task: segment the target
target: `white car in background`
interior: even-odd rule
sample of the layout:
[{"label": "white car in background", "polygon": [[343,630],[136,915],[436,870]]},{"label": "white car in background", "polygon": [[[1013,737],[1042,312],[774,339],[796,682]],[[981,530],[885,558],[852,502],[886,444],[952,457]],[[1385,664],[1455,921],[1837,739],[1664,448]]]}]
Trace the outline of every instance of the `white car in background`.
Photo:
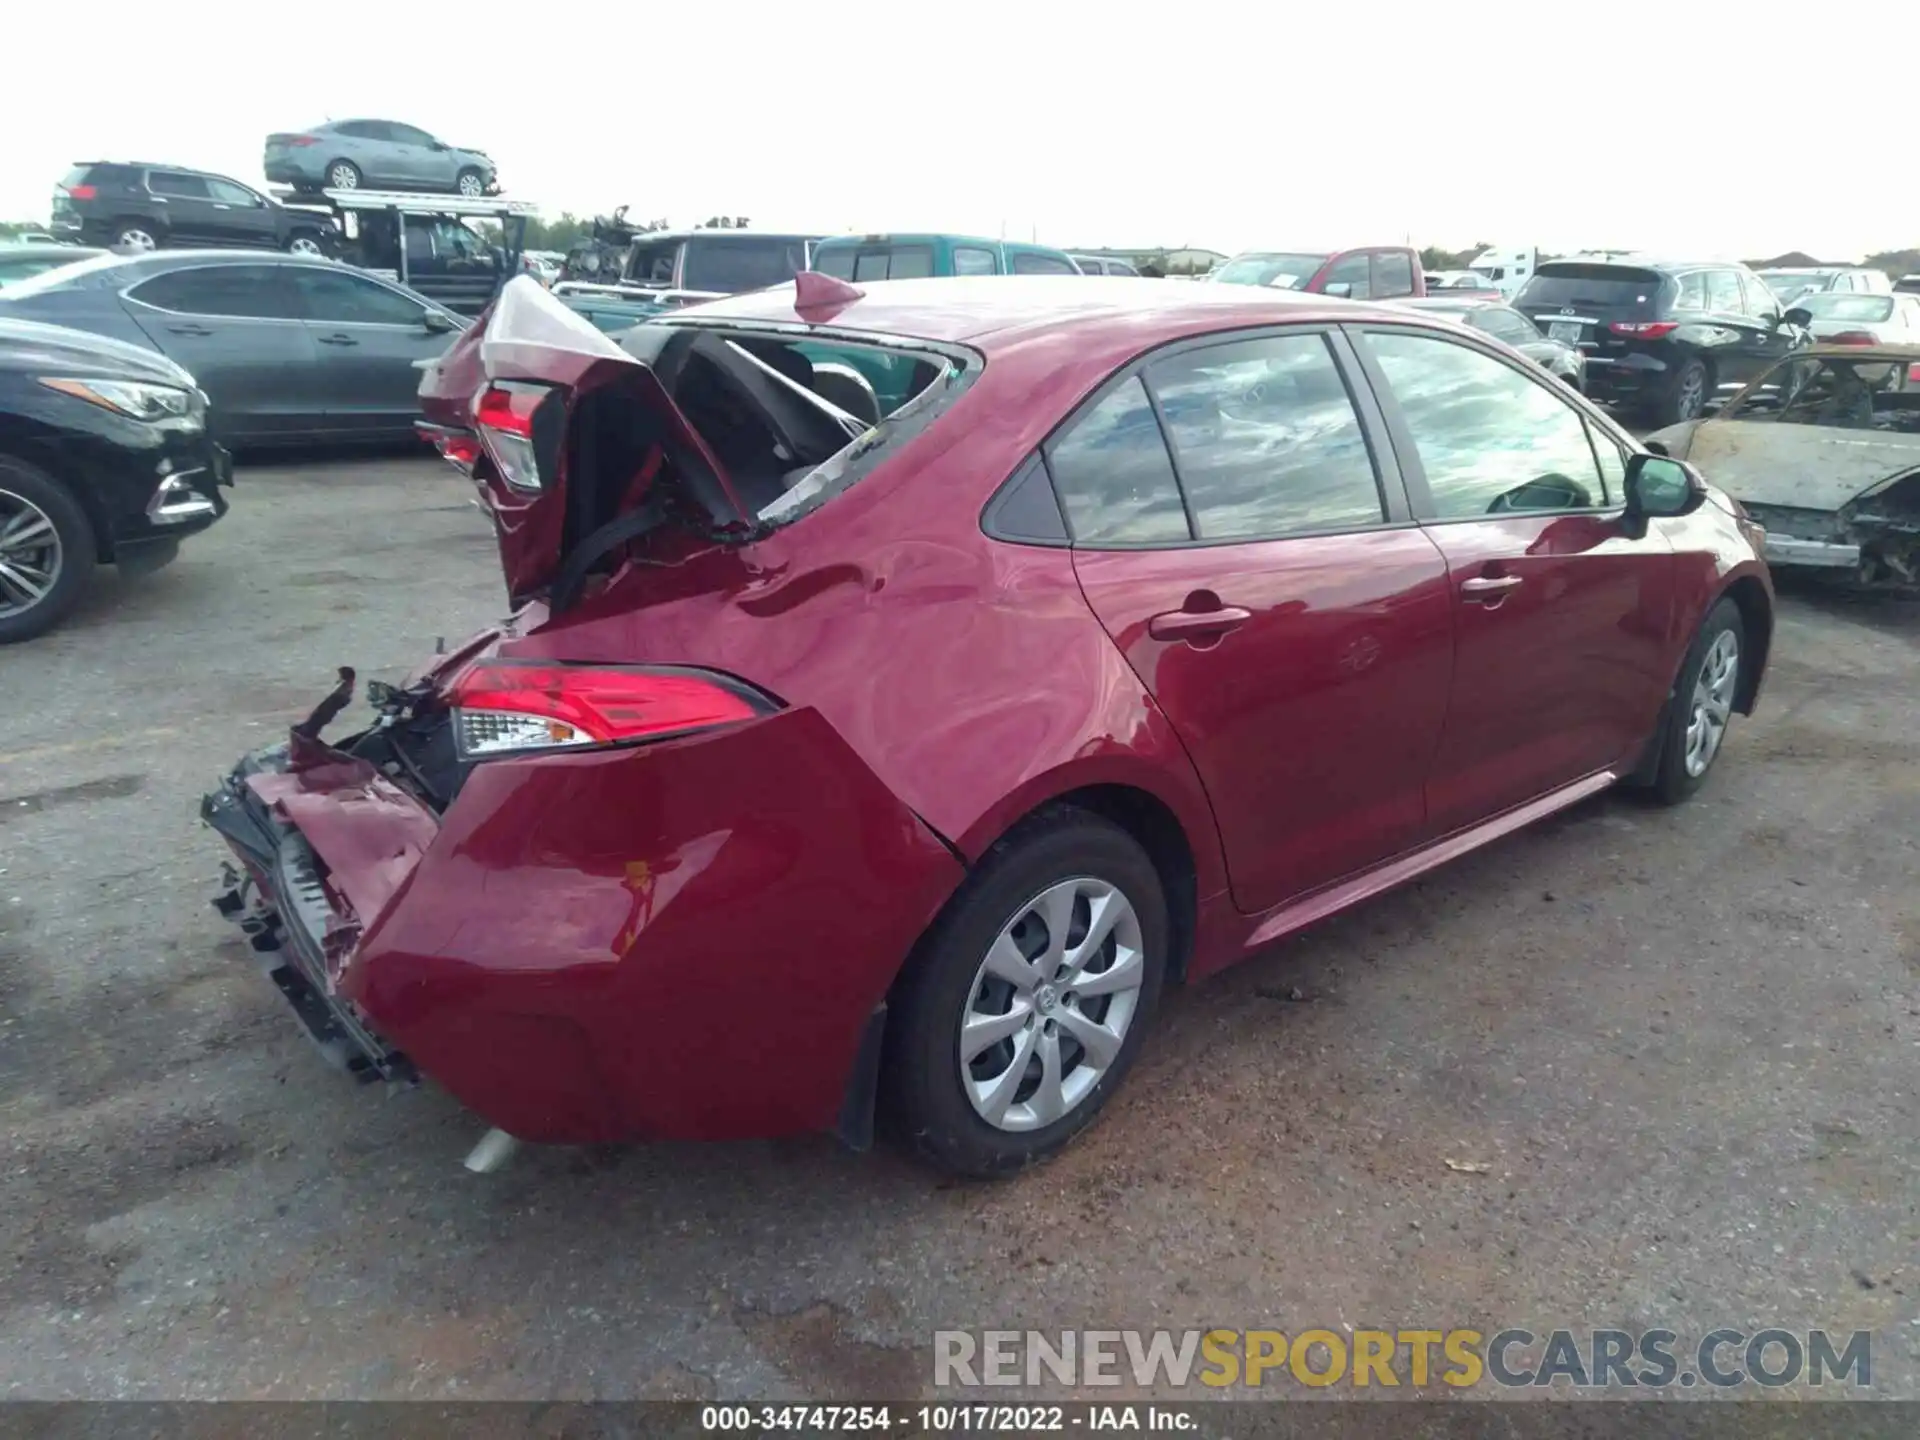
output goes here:
[{"label": "white car in background", "polygon": [[1793,308],[1806,311],[1811,318],[1809,329],[1816,342],[1828,344],[1877,344],[1920,345],[1920,294],[1865,294],[1831,291],[1799,294],[1791,303]]}]

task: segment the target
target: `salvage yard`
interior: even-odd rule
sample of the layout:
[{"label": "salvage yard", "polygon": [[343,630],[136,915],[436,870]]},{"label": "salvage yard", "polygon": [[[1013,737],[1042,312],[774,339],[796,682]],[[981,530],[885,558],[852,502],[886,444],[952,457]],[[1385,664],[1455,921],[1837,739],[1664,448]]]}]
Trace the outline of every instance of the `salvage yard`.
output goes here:
[{"label": "salvage yard", "polygon": [[856,1157],[829,1140],[523,1153],[499,1175],[475,1177],[459,1164],[484,1127],[431,1087],[388,1095],[327,1070],[208,899],[225,848],[197,820],[198,797],[236,757],[311,710],[342,663],[387,680],[495,615],[501,593],[490,530],[446,465],[409,456],[241,466],[233,513],[158,575],[129,583],[106,573],[77,616],[45,639],[0,656],[0,1396],[911,1398],[931,1385],[933,1331],[949,1327],[1383,1326],[1874,1330],[1874,1391],[1920,1397],[1920,731],[1920,604],[1784,586],[1767,690],[1697,799],[1673,811],[1609,795],[1496,845],[1170,1000],[1131,1079],[1093,1130],[1055,1162],[1000,1185],[945,1182],[887,1150]]}]

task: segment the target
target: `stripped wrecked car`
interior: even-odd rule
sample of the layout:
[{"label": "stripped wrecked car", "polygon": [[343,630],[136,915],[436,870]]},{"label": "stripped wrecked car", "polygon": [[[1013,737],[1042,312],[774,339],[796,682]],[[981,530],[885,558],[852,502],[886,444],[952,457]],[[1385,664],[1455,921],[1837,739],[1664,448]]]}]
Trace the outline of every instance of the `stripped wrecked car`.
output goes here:
[{"label": "stripped wrecked car", "polygon": [[1785,359],[1751,382],[1716,415],[1655,431],[1645,439],[1650,449],[1689,461],[1766,529],[1765,554],[1772,565],[1816,568],[1865,586],[1906,590],[1920,584],[1920,345],[1824,344]]},{"label": "stripped wrecked car", "polygon": [[[1733,713],[1750,711],[1766,664],[1773,605],[1756,532],[1684,464],[1645,453],[1611,420],[1507,348],[1445,319],[1255,286],[1150,286],[1119,277],[948,278],[856,285],[808,271],[789,285],[674,312],[609,338],[523,277],[421,379],[432,436],[492,513],[513,615],[401,685],[372,687],[373,726],[330,742],[321,735],[355,695],[352,674],[286,744],[248,755],[202,806],[239,863],[220,906],[244,925],[315,1036],[362,1075],[430,1076],[496,1127],[468,1163],[488,1169],[503,1137],[569,1143],[830,1132],[864,1145],[877,1111],[924,1157],[962,1174],[1007,1174],[1060,1148],[1103,1107],[1138,1053],[1164,985],[1215,971],[1321,918],[1623,780],[1679,802],[1707,781]],[[876,422],[827,400],[819,372],[856,351],[880,352],[910,377]]]}]

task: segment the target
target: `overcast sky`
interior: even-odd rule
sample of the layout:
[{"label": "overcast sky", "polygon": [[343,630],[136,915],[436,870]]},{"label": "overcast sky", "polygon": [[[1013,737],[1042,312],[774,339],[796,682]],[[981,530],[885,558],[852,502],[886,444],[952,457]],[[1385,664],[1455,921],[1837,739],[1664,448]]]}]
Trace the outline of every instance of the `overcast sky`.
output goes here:
[{"label": "overcast sky", "polygon": [[[1007,6],[777,4],[383,5],[349,21],[337,6],[93,1],[9,30],[9,133],[0,148],[0,218],[45,219],[53,186],[75,160],[131,157],[215,170],[258,185],[264,134],[359,115],[405,120],[495,157],[507,192],[552,214],[598,212],[630,201],[633,215],[690,224],[715,213],[750,215],[756,227],[812,231],[941,229],[1080,246],[1198,245],[1226,251],[1403,241],[1458,249],[1479,240],[1560,250],[1611,245],[1754,258],[1797,247],[1831,259],[1920,244],[1920,192],[1907,165],[1916,119],[1898,98],[1920,63],[1920,6],[1796,10],[1783,30],[1758,9],[1680,0],[1658,5],[1096,4],[1030,0]],[[1822,14],[1846,32],[1845,63],[1827,64],[1801,42]]]}]

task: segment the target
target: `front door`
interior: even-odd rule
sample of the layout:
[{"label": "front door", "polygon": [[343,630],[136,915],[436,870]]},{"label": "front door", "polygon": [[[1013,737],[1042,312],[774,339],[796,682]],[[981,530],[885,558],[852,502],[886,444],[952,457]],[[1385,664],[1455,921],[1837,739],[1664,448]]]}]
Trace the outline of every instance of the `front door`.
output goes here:
[{"label": "front door", "polygon": [[452,335],[448,329],[429,329],[426,308],[396,289],[338,266],[305,265],[288,267],[302,301],[307,331],[315,346],[318,363],[316,386],[325,408],[327,429],[345,436],[411,433],[421,375],[417,362],[435,359],[447,349]]},{"label": "front door", "polygon": [[1672,549],[1656,529],[1636,530],[1623,514],[1624,451],[1606,430],[1520,363],[1436,333],[1369,325],[1354,339],[1372,365],[1416,515],[1443,554],[1453,595],[1455,639],[1451,695],[1427,790],[1429,837],[1461,829],[1594,773],[1629,766],[1652,732],[1666,688],[1674,576]]},{"label": "front door", "polygon": [[165,219],[168,243],[177,246],[220,244],[220,213],[216,209],[206,178],[201,175],[155,169],[148,173],[147,185]]},{"label": "front door", "polygon": [[278,249],[279,245],[275,213],[263,197],[235,182],[209,176],[203,178],[212,202],[214,240],[221,244],[249,248]]},{"label": "front door", "polygon": [[1259,913],[1393,855],[1413,843],[1424,823],[1423,783],[1443,719],[1451,660],[1451,607],[1444,560],[1426,534],[1410,524],[1391,458],[1376,466],[1337,356],[1345,342],[1312,328],[1184,348],[1116,381],[1045,450],[1073,532],[1075,565],[1086,599],[1180,736],[1212,801],[1237,907]]}]

